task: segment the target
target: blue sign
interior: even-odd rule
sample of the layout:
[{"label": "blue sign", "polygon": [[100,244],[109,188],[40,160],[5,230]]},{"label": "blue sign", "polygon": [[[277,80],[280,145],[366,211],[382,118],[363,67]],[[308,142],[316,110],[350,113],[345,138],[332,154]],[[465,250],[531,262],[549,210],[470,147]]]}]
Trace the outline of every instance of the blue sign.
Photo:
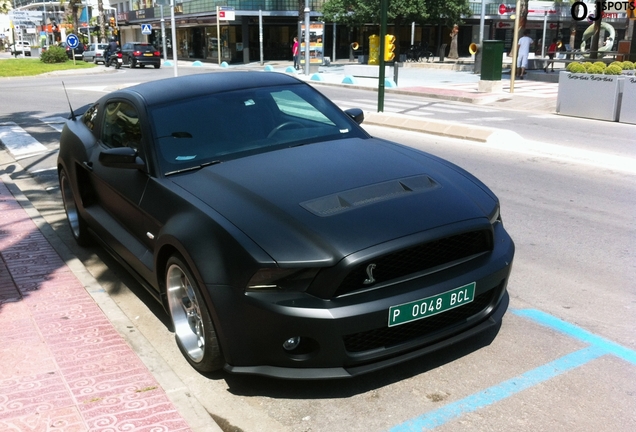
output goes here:
[{"label": "blue sign", "polygon": [[150,35],[152,31],[152,28],[150,24],[141,24],[141,33],[144,35]]},{"label": "blue sign", "polygon": [[78,47],[79,45],[79,41],[78,37],[74,34],[69,34],[66,39],[67,45],[72,49],[74,49]]}]

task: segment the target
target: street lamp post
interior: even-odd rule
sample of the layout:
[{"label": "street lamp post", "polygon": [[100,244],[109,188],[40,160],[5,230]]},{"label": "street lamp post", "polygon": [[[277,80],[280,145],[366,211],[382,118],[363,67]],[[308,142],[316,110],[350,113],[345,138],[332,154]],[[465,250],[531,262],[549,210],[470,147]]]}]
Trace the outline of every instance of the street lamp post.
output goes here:
[{"label": "street lamp post", "polygon": [[309,0],[306,0],[305,5],[306,5],[304,10],[305,18],[305,74],[308,75],[310,74],[310,65],[309,67],[310,59],[310,52],[309,48],[310,44],[310,15]]}]

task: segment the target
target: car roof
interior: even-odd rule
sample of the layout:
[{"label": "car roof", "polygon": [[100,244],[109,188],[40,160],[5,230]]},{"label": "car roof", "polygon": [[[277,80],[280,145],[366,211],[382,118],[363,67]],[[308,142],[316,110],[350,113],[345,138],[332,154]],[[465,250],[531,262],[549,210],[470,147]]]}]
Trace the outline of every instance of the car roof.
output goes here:
[{"label": "car roof", "polygon": [[228,71],[226,72],[216,72],[171,78],[144,83],[121,90],[119,92],[136,94],[146,101],[146,105],[150,106],[212,94],[244,89],[284,85],[306,85],[296,78],[286,74],[266,71]]}]

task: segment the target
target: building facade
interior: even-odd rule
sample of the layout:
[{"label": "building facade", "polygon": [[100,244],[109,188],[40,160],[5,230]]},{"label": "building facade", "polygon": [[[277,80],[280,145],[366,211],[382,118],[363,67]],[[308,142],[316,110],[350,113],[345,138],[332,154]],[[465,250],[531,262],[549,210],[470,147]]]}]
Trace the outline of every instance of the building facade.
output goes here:
[{"label": "building facade", "polygon": [[[108,36],[115,35],[122,43],[134,41],[149,41],[171,56],[174,42],[178,58],[216,62],[241,63],[263,60],[290,60],[293,37],[300,35],[303,42],[300,21],[304,21],[304,0],[177,0],[174,8],[175,38],[173,42],[170,0],[103,0],[108,23],[114,21],[113,28],[108,28]],[[312,55],[327,57],[331,60],[349,58],[367,53],[369,37],[379,31],[377,25],[365,25],[353,28],[332,23],[323,23],[320,11],[325,0],[307,0],[311,24]],[[571,50],[579,49],[586,29],[591,25],[587,20],[577,21],[572,20],[569,2],[530,1],[527,28],[535,42],[536,53],[540,55],[554,37],[560,39]],[[512,0],[496,1],[484,0],[483,26],[483,39],[504,40],[506,52],[510,52],[512,47],[515,5]],[[450,44],[450,28],[439,26],[404,26],[397,28],[389,24],[388,32],[397,36],[400,53],[405,54],[411,44],[424,45],[437,56],[442,46]],[[26,39],[45,36],[51,41],[53,20],[59,25],[60,37],[64,38],[66,27],[58,0],[14,0],[17,8],[42,12],[46,23],[40,26],[35,34],[25,34]],[[481,41],[482,2],[470,2],[472,15],[463,19],[458,38],[459,56],[470,56],[469,45]],[[625,38],[629,21],[624,13],[605,13],[603,20],[615,29],[613,44]],[[97,0],[83,0],[90,13],[83,12],[80,24],[90,36],[90,29],[96,22]],[[576,28],[574,47],[570,45],[571,27]],[[150,25],[150,34],[142,34],[142,27]],[[354,52],[351,48],[352,42],[357,42],[359,49]],[[591,0],[588,9],[595,10]]]}]

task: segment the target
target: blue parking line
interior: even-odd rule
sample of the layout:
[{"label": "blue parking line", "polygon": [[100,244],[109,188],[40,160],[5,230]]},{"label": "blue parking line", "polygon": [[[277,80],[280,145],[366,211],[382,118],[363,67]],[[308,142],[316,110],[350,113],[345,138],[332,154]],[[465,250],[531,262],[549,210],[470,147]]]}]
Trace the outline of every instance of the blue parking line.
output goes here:
[{"label": "blue parking line", "polygon": [[565,356],[533,370],[477,393],[411,420],[392,428],[390,432],[422,431],[424,429],[431,429],[442,425],[467,413],[473,412],[548,380],[606,354],[604,350],[591,346]]},{"label": "blue parking line", "polygon": [[585,364],[606,354],[611,354],[636,365],[636,352],[547,314],[533,309],[524,310],[510,310],[514,314],[534,321],[542,325],[589,344],[590,346],[560,358],[516,377],[455,402],[395,426],[389,431],[394,432],[420,431],[440,426],[465,414],[476,411]]},{"label": "blue parking line", "polygon": [[585,330],[540,311],[532,309],[510,310],[516,315],[530,319],[540,324],[558,331],[581,341],[605,350],[608,353],[616,356],[636,365],[636,351],[624,347],[616,343],[595,335]]}]

